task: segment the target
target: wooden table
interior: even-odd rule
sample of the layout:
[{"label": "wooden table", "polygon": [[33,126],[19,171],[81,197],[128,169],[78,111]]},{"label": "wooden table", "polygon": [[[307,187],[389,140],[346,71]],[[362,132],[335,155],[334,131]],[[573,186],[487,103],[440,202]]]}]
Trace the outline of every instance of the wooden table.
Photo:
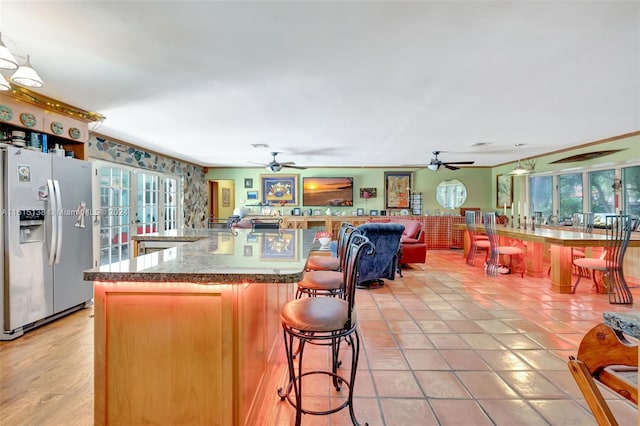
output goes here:
[{"label": "wooden table", "polygon": [[[576,232],[570,229],[551,228],[519,229],[497,224],[496,231],[499,236],[528,242],[525,259],[527,276],[542,277],[546,274],[543,262],[544,248],[545,243],[550,244],[551,252],[551,290],[561,293],[572,293],[572,270],[571,247],[604,247],[607,236],[603,233],[588,233]],[[629,243],[629,247],[640,247],[640,234],[633,234]],[[479,224],[475,226],[478,232],[485,232],[484,224]],[[466,229],[466,225],[455,225],[460,229]],[[465,232],[465,241],[468,238]]]}]

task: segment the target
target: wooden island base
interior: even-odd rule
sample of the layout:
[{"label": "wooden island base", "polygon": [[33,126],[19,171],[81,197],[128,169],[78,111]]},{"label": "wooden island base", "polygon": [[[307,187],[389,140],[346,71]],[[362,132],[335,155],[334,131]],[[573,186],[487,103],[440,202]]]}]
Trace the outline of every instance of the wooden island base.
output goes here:
[{"label": "wooden island base", "polygon": [[270,357],[281,346],[279,313],[282,304],[293,297],[294,284],[213,284],[137,282],[105,282],[95,281],[95,425],[155,424],[244,425],[254,415],[252,411],[267,371]]}]

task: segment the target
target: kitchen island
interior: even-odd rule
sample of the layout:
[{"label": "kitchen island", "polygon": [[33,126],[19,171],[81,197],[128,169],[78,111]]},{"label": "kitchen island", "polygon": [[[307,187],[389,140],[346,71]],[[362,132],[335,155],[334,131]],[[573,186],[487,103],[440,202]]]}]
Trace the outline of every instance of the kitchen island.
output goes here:
[{"label": "kitchen island", "polygon": [[238,230],[214,232],[203,231],[203,238],[192,243],[86,271],[83,278],[94,283],[95,300],[94,337],[95,379],[95,424],[217,424],[232,425],[250,423],[255,415],[256,398],[265,379],[270,358],[280,344],[281,328],[279,314],[282,305],[293,297],[296,282],[300,279],[315,231],[283,230],[267,233]]}]

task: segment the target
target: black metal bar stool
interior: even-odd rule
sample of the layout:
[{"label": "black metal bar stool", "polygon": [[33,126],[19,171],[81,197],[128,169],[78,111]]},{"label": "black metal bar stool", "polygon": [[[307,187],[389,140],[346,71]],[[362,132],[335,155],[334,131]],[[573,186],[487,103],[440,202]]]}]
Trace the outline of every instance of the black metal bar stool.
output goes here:
[{"label": "black metal bar stool", "polygon": [[321,296],[336,296],[344,298],[344,269],[349,254],[347,253],[351,237],[359,232],[352,225],[344,226],[344,231],[340,237],[342,240],[338,254],[339,266],[337,270],[309,270],[305,272],[302,279],[298,282],[297,286],[296,299],[306,295],[310,297]]},{"label": "black metal bar stool", "polygon": [[[355,312],[355,292],[360,262],[363,256],[373,254],[375,247],[366,237],[355,233],[350,239],[347,249],[347,258],[343,272],[345,285],[344,298],[334,297],[309,297],[296,299],[286,303],[281,312],[284,341],[287,354],[289,381],[286,387],[277,390],[281,400],[286,400],[296,408],[296,425],[301,425],[302,414],[325,415],[334,413],[348,406],[353,425],[358,425],[353,408],[353,394],[359,357],[360,343]],[[344,402],[338,406],[322,411],[303,408],[303,378],[311,375],[326,375],[331,377],[332,383],[336,390],[340,391],[343,385],[349,389]],[[303,372],[303,359],[304,351],[306,343],[331,347],[331,370],[316,370]],[[349,378],[339,374],[338,369],[342,364],[339,360],[340,344],[344,338],[351,349],[351,364]],[[297,367],[293,361],[297,356]],[[293,389],[294,395],[290,395]]]}]

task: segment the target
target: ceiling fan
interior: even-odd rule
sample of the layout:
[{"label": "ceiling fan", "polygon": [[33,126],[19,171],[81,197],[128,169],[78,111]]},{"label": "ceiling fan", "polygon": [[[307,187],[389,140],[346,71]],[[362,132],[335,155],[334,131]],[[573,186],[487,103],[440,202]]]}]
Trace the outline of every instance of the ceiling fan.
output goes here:
[{"label": "ceiling fan", "polygon": [[291,168],[303,170],[306,169],[305,167],[297,166],[292,162],[280,162],[276,161],[276,157],[279,152],[273,152],[269,153],[274,157],[271,162],[267,164],[261,163],[253,163],[256,164],[261,164],[265,166],[269,170],[272,172],[276,172],[280,171],[283,167],[286,168]]},{"label": "ceiling fan", "polygon": [[438,155],[442,152],[438,151],[432,151],[435,157],[431,159],[430,163],[427,166],[428,169],[432,171],[436,171],[444,167],[451,170],[457,170],[460,168],[453,165],[460,165],[464,164],[467,165],[474,164],[474,161],[467,161],[447,162],[443,162],[438,159]]}]

